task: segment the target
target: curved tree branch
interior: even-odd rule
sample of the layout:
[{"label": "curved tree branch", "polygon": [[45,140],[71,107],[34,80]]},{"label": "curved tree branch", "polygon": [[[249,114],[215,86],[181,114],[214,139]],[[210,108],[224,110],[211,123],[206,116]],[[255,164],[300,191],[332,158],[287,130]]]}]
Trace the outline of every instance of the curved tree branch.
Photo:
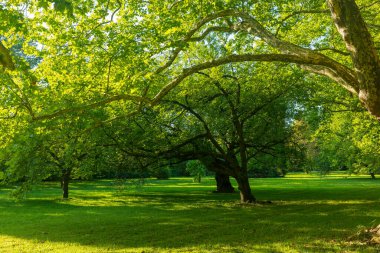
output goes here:
[{"label": "curved tree branch", "polygon": [[[340,80],[345,83],[348,89],[352,92],[356,92],[356,88],[348,84],[356,83],[356,81],[351,75],[349,69],[338,63],[326,57],[305,57],[297,55],[287,54],[247,54],[237,55],[233,54],[228,56],[207,62],[199,64],[183,70],[182,74],[178,75],[175,79],[162,88],[153,99],[151,103],[152,106],[156,105],[162,98],[187,77],[197,72],[230,63],[254,61],[276,62],[284,62],[293,63],[305,66],[322,66],[316,70],[316,67],[314,72],[318,74],[323,74],[329,77],[333,76],[336,80]],[[325,73],[320,71],[321,68],[327,72]],[[338,66],[339,71],[334,68]]]},{"label": "curved tree branch", "polygon": [[[192,37],[202,26],[215,19],[227,17],[234,17],[242,19],[244,21],[231,26],[229,30],[224,28],[223,32],[237,32],[241,31],[249,33],[259,37],[265,41],[269,45],[279,50],[283,53],[282,59],[269,59],[266,61],[279,61],[290,62],[300,64],[307,64],[323,66],[325,67],[324,71],[314,71],[314,73],[323,74],[338,82],[351,92],[355,94],[359,93],[359,85],[356,74],[354,71],[340,63],[324,55],[307,48],[304,48],[289,42],[281,40],[271,33],[249,14],[233,10],[224,10],[210,15],[197,23],[195,27],[186,35],[182,41],[182,45],[178,46],[173,52],[164,66],[160,67],[156,72],[157,73],[161,72],[172,64],[185,45],[183,44],[191,41]],[[155,98],[159,98],[161,94],[167,94],[166,89],[172,87],[169,83]],[[208,33],[212,31],[212,26],[209,31],[206,29],[205,33],[197,38],[197,40],[205,37]],[[252,61],[264,61],[265,54],[262,59],[258,54],[255,59],[250,60]],[[180,76],[176,79],[172,83],[175,87],[176,80],[182,81]],[[239,62],[234,60],[230,62]],[[298,56],[293,58],[292,56]]]}]

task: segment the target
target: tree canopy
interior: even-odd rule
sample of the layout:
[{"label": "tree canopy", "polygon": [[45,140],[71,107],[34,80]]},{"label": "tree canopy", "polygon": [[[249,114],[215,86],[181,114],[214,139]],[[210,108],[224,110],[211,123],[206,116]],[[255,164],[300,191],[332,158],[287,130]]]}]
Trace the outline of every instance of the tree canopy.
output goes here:
[{"label": "tree canopy", "polygon": [[[32,161],[38,168],[56,164],[64,173],[101,157],[105,161],[130,159],[141,168],[165,164],[162,160],[173,162],[198,159],[216,170],[215,162],[226,173],[233,163],[240,170],[226,174],[239,180],[241,171],[246,179],[250,167],[290,167],[309,157],[319,157],[333,167],[346,166],[378,166],[373,157],[378,154],[378,123],[374,118],[380,119],[380,62],[379,58],[380,38],[379,2],[369,0],[285,1],[281,0],[265,1],[236,0],[198,1],[181,0],[145,1],[101,0],[97,1],[41,0],[28,1],[7,0],[0,4],[0,68],[1,91],[0,97],[1,147],[4,151],[3,160],[11,167],[22,167]],[[337,152],[337,143],[345,143],[347,150]],[[196,146],[198,154],[187,155]],[[253,201],[253,197],[243,198],[242,201]],[[109,149],[114,149],[114,159]],[[222,166],[219,161],[229,161]],[[63,169],[68,163],[70,168]]]}]

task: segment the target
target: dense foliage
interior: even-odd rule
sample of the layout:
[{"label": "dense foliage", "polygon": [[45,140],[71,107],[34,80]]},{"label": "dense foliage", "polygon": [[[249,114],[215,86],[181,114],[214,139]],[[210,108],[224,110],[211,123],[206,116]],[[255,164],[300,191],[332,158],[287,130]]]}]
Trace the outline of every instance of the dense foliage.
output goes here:
[{"label": "dense foliage", "polygon": [[198,160],[209,170],[237,180],[243,203],[255,201],[249,185],[248,177],[282,176],[290,170],[319,171],[326,172],[339,169],[357,172],[375,173],[379,167],[379,125],[372,115],[380,117],[379,2],[367,0],[252,1],[248,0],[187,1],[160,0],[144,1],[101,0],[97,1],[41,0],[28,1],[7,0],[0,3],[0,79],[1,83],[0,104],[0,160],[1,167],[0,178],[8,182],[21,182],[20,193],[28,189],[31,184],[53,178],[61,180],[65,198],[68,196],[68,181],[73,178],[86,179],[93,177],[151,177],[168,178],[170,169],[189,160]]}]

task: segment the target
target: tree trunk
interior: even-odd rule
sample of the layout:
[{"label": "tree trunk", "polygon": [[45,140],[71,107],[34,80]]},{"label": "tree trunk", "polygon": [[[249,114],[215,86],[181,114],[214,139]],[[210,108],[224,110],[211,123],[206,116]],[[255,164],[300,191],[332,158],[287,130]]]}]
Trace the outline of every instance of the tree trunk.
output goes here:
[{"label": "tree trunk", "polygon": [[234,191],[234,190],[233,186],[232,186],[228,175],[222,174],[217,172],[215,175],[215,179],[217,184],[217,190],[213,192],[216,193],[233,193]]},{"label": "tree trunk", "polygon": [[61,185],[63,193],[63,197],[64,199],[68,199],[69,193],[69,185],[70,175],[70,171],[66,171],[66,173],[65,171],[62,177]]},{"label": "tree trunk", "polygon": [[375,174],[374,172],[370,172],[370,175],[372,179],[376,179]]},{"label": "tree trunk", "polygon": [[240,175],[240,176],[235,178],[238,184],[238,188],[240,192],[240,197],[241,203],[252,203],[256,202],[256,199],[252,193],[251,190],[249,182],[249,179],[247,175]]},{"label": "tree trunk", "polygon": [[201,175],[200,174],[196,175],[193,179],[193,182],[200,183],[201,183]]},{"label": "tree trunk", "polygon": [[369,111],[380,120],[380,61],[379,56],[375,47],[373,39],[367,28],[366,24],[360,12],[360,9],[355,2],[355,0],[328,0],[327,2],[337,29],[346,45],[347,50],[350,52],[354,67],[359,83],[359,98],[364,104],[368,111]]}]

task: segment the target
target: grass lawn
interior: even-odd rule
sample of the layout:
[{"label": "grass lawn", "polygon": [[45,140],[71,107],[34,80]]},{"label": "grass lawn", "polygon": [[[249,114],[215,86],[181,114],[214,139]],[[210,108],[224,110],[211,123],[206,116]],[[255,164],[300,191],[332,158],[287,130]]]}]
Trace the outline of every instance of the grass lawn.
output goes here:
[{"label": "grass lawn", "polygon": [[334,176],[330,177],[304,176],[293,174],[286,178],[270,179],[255,179],[251,181],[254,194],[260,200],[273,200],[273,205],[242,205],[238,204],[239,194],[213,194],[214,180],[210,178],[205,179],[201,184],[193,183],[190,178],[178,178],[167,180],[147,180],[143,188],[128,186],[122,191],[113,181],[78,182],[71,184],[70,201],[61,201],[58,183],[47,183],[34,189],[29,195],[27,200],[19,202],[9,199],[9,189],[0,187],[0,252],[171,252],[318,252],[380,252],[380,247],[365,245],[346,239],[358,232],[361,225],[367,227],[380,223],[380,180],[372,180],[367,177],[354,177]]}]

